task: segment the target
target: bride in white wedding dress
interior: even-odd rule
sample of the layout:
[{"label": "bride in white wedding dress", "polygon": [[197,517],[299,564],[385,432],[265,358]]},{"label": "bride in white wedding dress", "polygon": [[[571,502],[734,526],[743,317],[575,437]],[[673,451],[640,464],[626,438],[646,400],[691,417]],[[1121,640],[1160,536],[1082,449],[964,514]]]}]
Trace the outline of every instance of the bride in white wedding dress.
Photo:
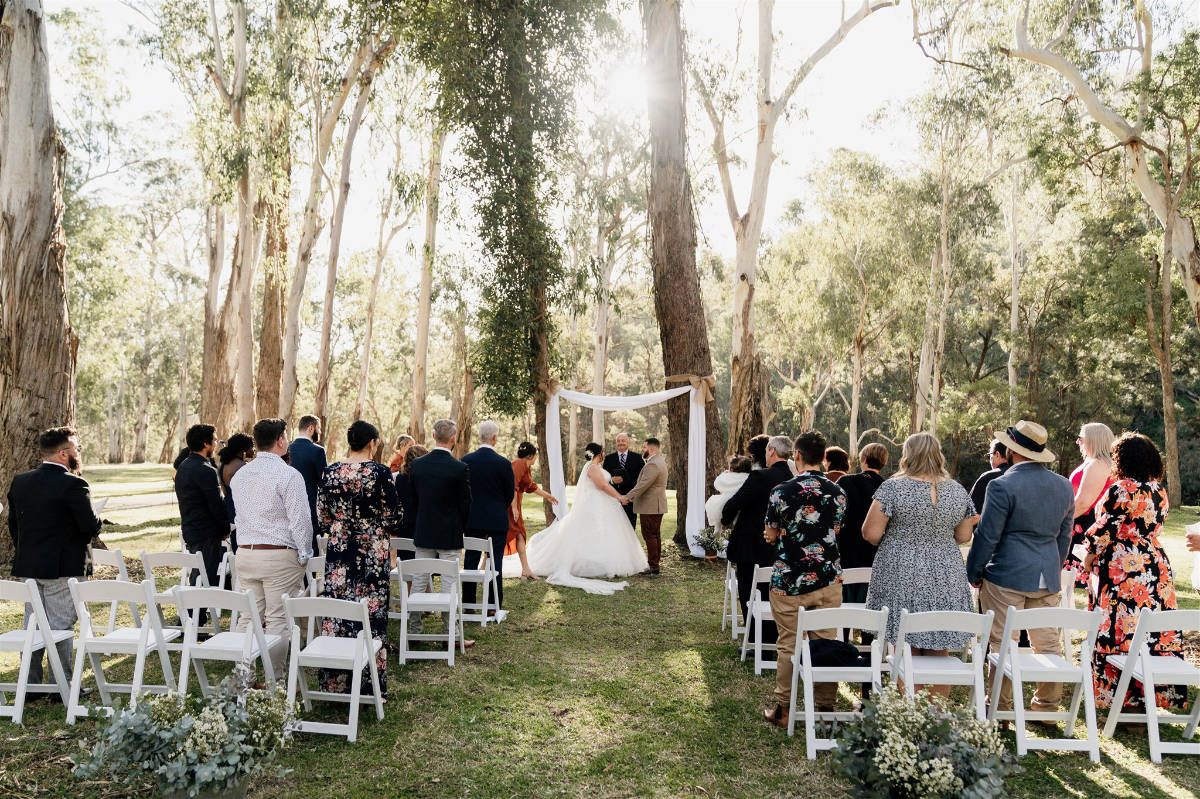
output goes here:
[{"label": "bride in white wedding dress", "polygon": [[[593,578],[627,576],[639,573],[648,568],[647,558],[622,506],[622,496],[610,485],[610,475],[601,467],[604,451],[601,445],[592,442],[585,450],[590,459],[579,475],[574,503],[566,515],[527,541],[527,560],[532,571],[552,584],[581,588],[589,593],[610,595],[627,586],[626,582],[615,582]],[[504,570],[520,569],[518,555],[505,557]]]}]

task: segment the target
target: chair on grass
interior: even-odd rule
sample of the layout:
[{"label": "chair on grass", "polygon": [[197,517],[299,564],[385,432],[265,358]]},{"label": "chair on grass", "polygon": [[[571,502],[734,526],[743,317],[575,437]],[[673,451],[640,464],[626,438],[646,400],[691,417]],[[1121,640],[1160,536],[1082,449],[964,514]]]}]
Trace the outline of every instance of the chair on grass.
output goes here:
[{"label": "chair on grass", "polygon": [[[959,611],[939,611],[914,613],[901,609],[901,619],[897,637],[897,649],[888,658],[893,678],[902,682],[908,696],[915,696],[915,685],[970,685],[977,718],[982,721],[986,717],[984,682],[984,647],[992,626],[994,613],[979,614]],[[959,657],[949,654],[944,656],[914,655],[906,636],[926,632],[959,632],[970,636]]]},{"label": "chair on grass", "polygon": [[236,562],[236,553],[231,550],[226,549],[223,555],[217,571],[217,585],[211,587],[214,587],[237,591],[241,590],[240,582],[237,575]]},{"label": "chair on grass", "polygon": [[[1149,634],[1167,631],[1200,631],[1200,610],[1152,610],[1143,608],[1140,613],[1134,637],[1127,655],[1108,655],[1105,660],[1121,672],[1103,734],[1111,738],[1118,722],[1145,723],[1152,763],[1161,763],[1163,754],[1181,754],[1200,755],[1200,742],[1164,742],[1160,740],[1159,723],[1184,724],[1183,738],[1193,739],[1200,721],[1200,697],[1195,701],[1190,715],[1158,712],[1155,691],[1157,685],[1200,685],[1200,670],[1181,657],[1152,654],[1149,647]],[[1130,713],[1121,711],[1132,679],[1141,683],[1145,712],[1154,707],[1154,712]]]},{"label": "chair on grass", "polygon": [[[805,734],[808,759],[815,759],[818,751],[836,748],[836,738],[819,738],[816,733],[817,721],[847,721],[860,714],[852,712],[817,712],[814,702],[814,687],[816,683],[869,682],[875,690],[881,690],[888,608],[877,611],[851,607],[841,607],[815,610],[799,609],[797,618],[796,654],[792,656],[791,696],[789,706],[788,736],[793,736],[799,681],[803,680]],[[874,637],[869,646],[870,666],[831,667],[813,666],[810,644],[810,632],[832,628],[850,628],[872,633]]]},{"label": "chair on grass", "polygon": [[[155,610],[155,593],[153,581],[147,579],[139,583],[105,580],[79,581],[72,577],[68,583],[79,620],[80,632],[76,647],[66,719],[72,725],[77,717],[87,715],[87,708],[80,704],[85,659],[89,660],[102,704],[102,711],[113,712],[112,693],[129,693],[131,707],[135,706],[141,692],[165,693],[176,686],[166,644],[181,636],[178,630],[163,630]],[[129,626],[100,628],[93,624],[88,604],[108,603],[114,608],[121,602],[129,604],[134,624]],[[109,683],[104,670],[102,656],[134,654],[134,671],[131,683]],[[152,652],[158,655],[164,682],[160,684],[145,684],[144,679],[146,659]],[[145,624],[140,618],[144,610]]]},{"label": "chair on grass", "polygon": [[[163,630],[173,629],[183,633],[186,623],[183,609],[176,603],[176,592],[181,588],[191,587],[190,577],[194,571],[197,575],[197,587],[210,588],[202,555],[197,552],[168,552],[150,553],[143,551],[139,554],[143,563],[145,576],[154,581],[156,587],[163,570],[179,570],[179,584],[161,592],[156,590],[155,598]],[[209,611],[209,623],[200,631],[212,634],[219,632],[220,619],[214,608]],[[168,623],[162,613],[163,605],[173,605],[177,608],[178,623]],[[180,649],[181,645],[171,644],[169,648]]]},{"label": "chair on grass", "polygon": [[[58,693],[64,704],[68,701],[69,689],[67,678],[55,644],[74,638],[74,630],[55,630],[51,629],[35,579],[27,579],[23,581],[0,580],[0,602],[20,603],[19,613],[23,618],[26,604],[30,606],[31,612],[23,627],[0,634],[0,652],[20,652],[20,665],[16,683],[0,683],[0,717],[6,717],[21,725],[27,693]],[[29,683],[29,672],[34,656],[40,656],[45,649],[54,679],[54,683]],[[7,693],[15,694],[13,704],[8,704]]]},{"label": "chair on grass", "polygon": [[[1009,606],[999,652],[988,654],[988,661],[994,670],[988,720],[1015,721],[1017,753],[1023,757],[1030,749],[1072,751],[1088,751],[1092,763],[1100,761],[1093,682],[1092,656],[1102,612],[1063,608],[1034,608],[1019,610]],[[1079,647],[1077,665],[1070,655],[1071,648],[1063,649],[1068,656],[1041,654],[1020,647],[1016,639],[1019,631],[1033,629],[1056,629],[1064,640],[1071,640],[1071,631],[1083,631],[1084,638]],[[1069,711],[1026,711],[1023,690],[1025,683],[1041,681],[1074,686]],[[1027,734],[1027,721],[1066,722],[1065,738],[1030,738]],[[1012,681],[1013,711],[998,710],[1002,682],[1006,677]],[[1073,737],[1081,700],[1084,708],[1087,737],[1084,741]]]},{"label": "chair on grass", "polygon": [[727,621],[731,629],[731,637],[736,640],[740,635],[744,633],[745,625],[740,619],[740,605],[737,587],[736,572],[733,562],[727,560],[727,567],[724,579],[724,591],[722,609],[721,630],[725,631]]},{"label": "chair on grass", "polygon": [[[449,581],[456,581],[459,569],[457,560],[435,558],[431,559],[415,558],[398,562],[398,574],[400,601],[400,629],[399,662],[402,666],[409,659],[445,659],[450,667],[454,665],[456,633],[462,653],[466,653],[460,609],[461,598],[457,589],[445,590]],[[446,633],[430,634],[410,631],[408,617],[409,613],[439,612],[447,615]],[[441,577],[443,591],[410,592],[408,585],[415,575],[428,574],[431,588],[433,576]],[[446,650],[412,650],[409,644],[414,641],[425,641],[446,642]]]},{"label": "chair on grass", "polygon": [[[130,581],[127,568],[120,549],[92,549],[92,559],[94,565],[112,567],[117,570],[117,580],[128,583]],[[104,631],[110,632],[116,629],[118,607],[119,603],[114,601],[110,606],[107,625]],[[129,609],[136,626],[140,626],[140,619],[134,604],[130,604]]]},{"label": "chair on grass", "polygon": [[389,541],[389,562],[393,564],[389,577],[392,588],[390,595],[389,620],[398,620],[401,615],[397,609],[400,604],[399,598],[400,594],[399,584],[404,581],[400,580],[398,566],[400,561],[399,552],[406,552],[415,556],[416,547],[412,538],[391,537]]},{"label": "chair on grass", "polygon": [[[775,644],[764,644],[762,640],[762,627],[764,621],[773,621],[773,616],[769,601],[760,594],[760,584],[769,587],[773,570],[772,566],[759,566],[754,570],[753,584],[747,607],[745,627],[741,649],[741,660],[745,662],[750,645],[754,650],[754,674],[759,675],[765,670],[774,670],[778,667],[775,661],[762,658],[764,652],[773,652],[777,649]],[[754,641],[752,645],[749,640],[751,628],[754,633]]]},{"label": "chair on grass", "polygon": [[[356,741],[360,703],[374,704],[377,720],[383,720],[384,710],[376,657],[383,643],[371,637],[368,603],[364,598],[358,602],[320,597],[285,597],[284,602],[291,635],[291,644],[287,688],[288,696],[294,700],[298,684],[305,711],[312,711],[312,700],[349,702],[349,718],[347,724],[297,720],[298,731],[345,736],[350,743]],[[322,668],[345,669],[350,671],[351,693],[343,694],[310,689],[301,668]],[[363,627],[355,637],[346,637],[323,635],[313,637],[311,631],[316,618],[336,618],[360,623]],[[362,670],[368,668],[371,682],[371,693],[364,695],[361,690]],[[307,618],[310,632],[307,644],[302,646],[300,620]]]},{"label": "chair on grass", "polygon": [[[464,601],[460,604],[462,621],[479,623],[481,627],[486,627],[489,621],[497,625],[502,619],[498,603],[498,578],[490,539],[464,536],[464,551],[475,551],[480,553],[480,566],[473,569],[460,569],[459,574],[460,591],[464,584],[469,583],[481,586],[482,594],[480,601],[468,603]],[[494,615],[489,618],[489,611],[494,611]]]},{"label": "chair on grass", "polygon": [[[211,692],[205,665],[205,661],[245,662],[252,665],[255,660],[261,661],[266,682],[273,684],[276,679],[270,650],[278,648],[284,641],[282,636],[264,632],[258,613],[257,603],[249,591],[230,591],[213,588],[176,588],[175,595],[182,613],[187,612],[180,667],[178,692],[184,695],[187,691],[189,666],[194,665],[203,697],[208,697]],[[230,612],[230,631],[218,631],[203,642],[197,640],[196,613],[201,607]],[[239,617],[244,614],[247,619],[247,629],[241,632],[236,629]]]},{"label": "chair on grass", "polygon": [[[855,585],[869,585],[872,571],[872,567],[856,567],[843,569],[842,574],[842,586]],[[851,603],[843,602],[841,607],[860,608],[865,609],[867,603]]]}]

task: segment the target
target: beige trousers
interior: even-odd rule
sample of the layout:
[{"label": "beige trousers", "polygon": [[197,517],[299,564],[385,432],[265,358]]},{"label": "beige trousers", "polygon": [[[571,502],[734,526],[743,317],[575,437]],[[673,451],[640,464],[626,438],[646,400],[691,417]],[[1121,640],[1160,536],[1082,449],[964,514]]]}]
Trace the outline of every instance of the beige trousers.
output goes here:
[{"label": "beige trousers", "polygon": [[[979,595],[981,609],[984,613],[991,609],[995,614],[988,647],[989,652],[999,653],[1008,610],[1010,606],[1018,610],[1032,608],[1059,607],[1060,593],[1047,590],[1023,591],[1001,587],[984,579],[981,584]],[[1030,708],[1040,712],[1052,712],[1058,710],[1062,698],[1063,690],[1061,683],[1039,683]],[[1054,629],[1043,628],[1026,631],[1035,653],[1062,655],[1060,632]],[[1003,679],[998,706],[998,710],[1011,710],[1013,705],[1011,680]],[[993,670],[989,669],[987,685],[990,691],[994,678]]]},{"label": "beige trousers", "polygon": [[[241,546],[236,553],[236,563],[238,578],[242,588],[250,591],[256,601],[259,616],[267,633],[277,634],[288,640],[287,622],[282,598],[284,594],[295,597],[303,593],[304,581],[304,569],[298,562],[296,550],[290,549],[269,549],[251,550]],[[242,619],[239,629],[244,630],[248,627],[248,619]]]},{"label": "beige trousers", "polygon": [[[776,685],[774,693],[776,702],[786,710],[790,702],[793,666],[791,659],[796,647],[798,609],[810,610],[839,607],[842,603],[842,586],[841,581],[805,594],[791,596],[773,591],[770,594],[770,605],[778,632]],[[838,683],[817,683],[814,687],[814,704],[817,711],[833,710],[838,690]],[[836,629],[810,631],[810,637],[832,639],[836,637]]]}]

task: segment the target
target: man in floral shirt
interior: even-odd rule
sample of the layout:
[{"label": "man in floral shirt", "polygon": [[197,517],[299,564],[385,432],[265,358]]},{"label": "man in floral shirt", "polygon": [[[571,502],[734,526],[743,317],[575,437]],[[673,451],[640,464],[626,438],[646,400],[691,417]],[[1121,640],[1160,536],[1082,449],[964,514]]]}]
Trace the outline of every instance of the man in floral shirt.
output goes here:
[{"label": "man in floral shirt", "polygon": [[[841,606],[841,569],[837,538],[846,504],[844,492],[820,471],[827,443],[822,433],[812,431],[801,434],[795,441],[795,459],[800,472],[798,476],[776,487],[770,496],[765,521],[764,539],[777,547],[770,594],[770,605],[778,630],[775,705],[764,711],[765,720],[782,727],[787,727],[792,671],[791,658],[795,650],[798,611]],[[820,683],[814,687],[814,705],[818,712],[832,711],[836,700],[837,683]],[[813,637],[834,639],[836,630],[813,631]]]}]

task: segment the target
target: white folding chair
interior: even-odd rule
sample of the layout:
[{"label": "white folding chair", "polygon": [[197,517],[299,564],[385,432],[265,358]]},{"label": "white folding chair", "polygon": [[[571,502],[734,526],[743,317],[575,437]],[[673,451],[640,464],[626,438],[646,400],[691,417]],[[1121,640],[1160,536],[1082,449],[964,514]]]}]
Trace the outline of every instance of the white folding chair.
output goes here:
[{"label": "white folding chair", "polygon": [[[1088,751],[1092,763],[1100,761],[1093,682],[1092,656],[1102,612],[1063,608],[1034,608],[1019,610],[1009,606],[999,652],[989,653],[988,660],[994,671],[988,720],[1015,721],[1017,753],[1023,757],[1029,749],[1071,751]],[[1070,648],[1064,649],[1067,657],[1039,653],[1019,647],[1017,637],[1020,630],[1057,629],[1062,639],[1071,640],[1070,631],[1081,631],[1085,635],[1079,649],[1077,664],[1070,656]],[[1026,711],[1023,688],[1026,682],[1051,682],[1074,686],[1069,711]],[[1027,721],[1066,722],[1064,738],[1030,738],[1027,734]],[[1005,678],[1012,681],[1013,711],[998,710],[1002,685]],[[1081,700],[1084,708],[1087,739],[1082,741],[1073,737]]]},{"label": "white folding chair", "polygon": [[[1075,582],[1079,572],[1074,568],[1064,568],[1061,574],[1061,586],[1060,607],[1066,609],[1075,609],[1076,605],[1075,596]],[[1062,644],[1064,653],[1071,651],[1072,647],[1069,628],[1063,628]]]},{"label": "white folding chair", "polygon": [[[68,583],[79,620],[80,632],[76,647],[66,719],[68,724],[73,724],[77,716],[87,716],[87,708],[80,704],[85,659],[90,660],[93,674],[101,699],[103,712],[113,713],[112,692],[129,693],[131,707],[136,705],[139,695],[144,692],[164,693],[174,689],[175,680],[165,643],[180,637],[179,630],[162,630],[155,608],[155,593],[153,581],[147,579],[140,583],[105,580],[78,581],[72,577]],[[99,628],[93,624],[88,604],[108,603],[114,608],[121,602],[128,603],[135,625],[119,627]],[[104,671],[102,655],[134,655],[134,672],[131,683],[109,683]],[[151,653],[157,653],[163,673],[163,684],[144,683],[146,658]],[[145,611],[146,623],[140,623],[141,611]]]},{"label": "white folding chair", "polygon": [[241,590],[240,582],[237,575],[236,562],[236,553],[227,548],[223,554],[221,562],[218,566],[217,575],[217,585],[212,587],[222,588],[237,591]]},{"label": "white folding chair", "polygon": [[[471,583],[481,586],[482,596],[480,602],[460,603],[462,622],[475,622],[486,628],[489,621],[497,625],[502,619],[498,603],[495,599],[498,595],[498,576],[494,566],[494,558],[491,539],[464,536],[464,551],[475,551],[480,553],[480,566],[473,569],[460,569],[459,574],[460,591],[464,583]],[[495,615],[489,618],[488,611],[495,611]]]},{"label": "white folding chair", "polygon": [[733,562],[727,560],[727,567],[724,579],[724,592],[722,608],[721,630],[724,631],[728,622],[731,629],[731,637],[736,640],[744,631],[744,624],[741,620],[740,606],[737,588],[736,571]]},{"label": "white folding chair", "polygon": [[763,670],[774,670],[778,667],[775,661],[763,658],[763,653],[777,651],[776,644],[763,644],[762,628],[764,621],[773,621],[773,616],[769,600],[762,597],[759,588],[761,584],[769,587],[773,570],[772,566],[760,566],[755,569],[751,594],[747,605],[746,620],[741,649],[741,660],[745,662],[750,645],[748,632],[753,628],[755,641],[753,642],[755,675],[760,675]]},{"label": "white folding chair", "polygon": [[[275,680],[271,651],[285,642],[282,636],[263,632],[256,601],[248,591],[230,591],[213,588],[176,588],[175,595],[182,613],[187,612],[180,667],[178,692],[184,695],[187,691],[189,666],[194,665],[203,697],[208,697],[211,692],[205,665],[206,661],[244,662],[251,665],[256,659],[261,661],[266,682],[273,684]],[[197,626],[194,612],[201,608],[230,611],[230,630],[218,632],[203,642],[197,641]],[[246,632],[236,631],[237,620],[244,613],[248,620]]]},{"label": "white folding chair", "polygon": [[316,538],[319,555],[323,556],[327,554],[327,549],[329,537],[328,535],[318,535]]},{"label": "white folding chair", "polygon": [[[0,652],[20,652],[20,664],[16,683],[0,683],[0,716],[12,719],[14,723],[21,724],[27,693],[58,693],[64,703],[68,702],[69,690],[67,678],[55,644],[74,638],[74,630],[51,630],[35,579],[28,579],[22,582],[11,580],[0,580],[0,602],[20,603],[19,613],[23,618],[26,603],[32,611],[24,627],[0,634]],[[54,678],[54,683],[29,683],[29,671],[34,657],[39,655],[45,649]],[[7,693],[14,693],[14,703],[8,704]]]},{"label": "white folding chair", "polygon": [[[190,578],[193,571],[197,572],[197,587],[210,587],[201,553],[179,552],[168,552],[150,553],[143,551],[140,554],[146,578],[153,580],[156,586],[156,602],[163,630],[173,629],[183,633],[186,622],[183,609],[176,603],[176,593],[179,588],[191,587]],[[157,590],[158,581],[164,570],[179,570],[179,584],[162,591]],[[213,634],[220,631],[220,619],[214,608],[209,610],[209,622],[202,631]],[[176,625],[167,623],[161,609],[165,605],[175,605],[179,621]],[[169,648],[180,649],[182,645],[172,643]]]},{"label": "white folding chair", "polygon": [[[285,597],[284,602],[291,635],[291,647],[287,687],[288,696],[294,700],[298,683],[305,711],[312,711],[311,700],[349,702],[349,719],[347,724],[297,720],[297,729],[304,732],[344,735],[350,743],[356,741],[360,703],[374,703],[377,720],[383,720],[384,710],[376,657],[383,643],[371,637],[368,601],[364,598],[358,602],[320,597]],[[309,689],[306,676],[300,672],[301,668],[350,669],[351,693],[345,694]],[[360,623],[363,627],[354,638],[324,635],[313,637],[311,631],[316,618],[336,618]],[[371,682],[371,694],[363,695],[361,691],[362,670],[368,668]],[[302,647],[299,619],[308,619],[310,632],[308,643]]]},{"label": "white folding chair", "polygon": [[[916,613],[901,610],[901,620],[897,636],[896,649],[888,658],[893,678],[903,682],[907,696],[915,696],[915,685],[966,685],[972,688],[972,699],[978,719],[982,721],[986,716],[984,682],[984,647],[992,626],[994,613],[979,614],[959,611],[939,611]],[[967,634],[969,637],[958,658],[951,654],[943,656],[925,655],[914,655],[906,636],[926,632],[955,632]]]},{"label": "white folding chair", "polygon": [[[1149,647],[1149,634],[1167,631],[1200,631],[1200,610],[1159,610],[1141,609],[1136,630],[1128,655],[1108,655],[1106,661],[1121,672],[1103,734],[1111,738],[1118,722],[1145,723],[1152,763],[1161,763],[1163,754],[1181,754],[1200,755],[1200,742],[1161,742],[1159,732],[1159,723],[1184,724],[1183,738],[1192,739],[1200,722],[1200,697],[1195,701],[1190,715],[1158,712],[1156,697],[1156,685],[1200,686],[1200,670],[1181,657],[1152,654]],[[1121,712],[1131,679],[1141,682],[1145,713]]]},{"label": "white folding chair", "polygon": [[[409,659],[446,659],[449,666],[454,666],[456,633],[462,652],[466,653],[459,605],[461,598],[457,589],[446,591],[447,583],[456,580],[459,568],[457,560],[435,558],[431,559],[417,558],[398,562],[400,604],[400,631],[399,662],[402,666]],[[408,626],[408,613],[440,612],[447,614],[447,633],[437,634],[408,631]],[[431,590],[433,576],[440,576],[442,591],[410,592],[408,585],[415,575],[429,574]],[[413,650],[408,647],[411,641],[446,641],[445,651]]]},{"label": "white folding chair", "polygon": [[399,577],[398,564],[400,560],[397,553],[404,552],[415,554],[416,549],[413,539],[407,538],[391,537],[389,541],[389,561],[392,565],[389,578],[392,588],[390,595],[389,620],[398,620],[402,614],[397,610],[400,604],[400,592],[399,583],[403,582]]},{"label": "white folding chair", "polygon": [[[817,712],[813,696],[815,683],[870,682],[875,690],[881,690],[888,608],[884,607],[879,611],[842,607],[806,611],[802,608],[798,610],[796,654],[791,657],[793,665],[789,706],[788,736],[794,735],[798,682],[803,679],[805,732],[807,757],[815,760],[818,751],[836,748],[836,738],[821,738],[816,735],[816,721],[848,721],[860,714],[852,712]],[[851,628],[873,633],[874,637],[870,645],[870,665],[865,667],[819,667],[812,664],[810,632],[831,628]]]},{"label": "white folding chair", "polygon": [[[872,567],[856,567],[843,569],[842,574],[842,583],[843,587],[850,585],[869,585],[872,571]],[[866,603],[851,603],[843,602],[841,607],[858,608],[866,609]]]},{"label": "white folding chair", "polygon": [[[124,582],[130,582],[127,568],[121,550],[92,549],[93,564],[97,566],[114,567],[117,571],[117,580]],[[110,632],[116,629],[118,606],[119,602],[113,601],[109,611],[106,632]],[[140,619],[134,604],[130,604],[129,608],[136,627],[141,625]]]},{"label": "white folding chair", "polygon": [[[324,578],[327,555],[311,556],[304,567],[305,588],[304,593],[309,597],[316,598],[322,595],[324,587]],[[318,616],[309,616],[308,619],[306,640],[312,640],[316,628],[320,623]]]}]

